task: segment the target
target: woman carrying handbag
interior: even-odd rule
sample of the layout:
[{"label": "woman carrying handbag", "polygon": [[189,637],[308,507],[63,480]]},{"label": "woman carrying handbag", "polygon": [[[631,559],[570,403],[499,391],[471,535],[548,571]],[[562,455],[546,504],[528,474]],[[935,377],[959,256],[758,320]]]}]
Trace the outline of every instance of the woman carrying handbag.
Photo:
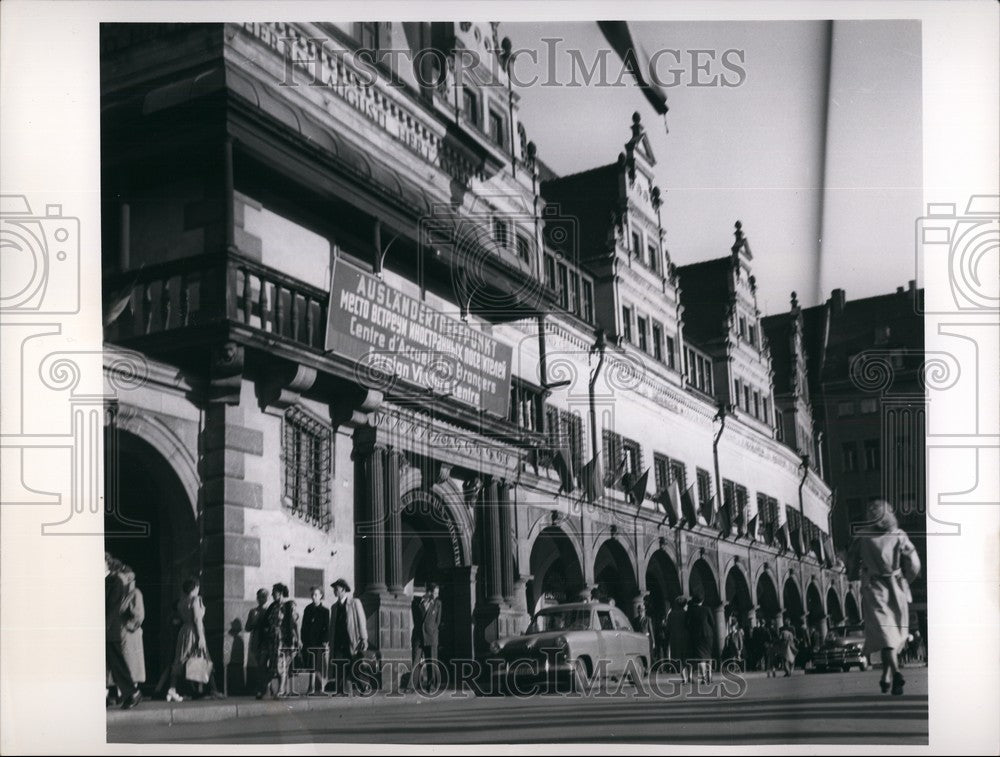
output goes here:
[{"label": "woman carrying handbag", "polygon": [[183,583],[184,596],[179,603],[178,610],[182,624],[178,635],[174,660],[171,669],[170,687],[165,698],[169,702],[180,702],[184,700],[176,690],[178,677],[199,685],[209,684],[210,694],[215,698],[224,697],[216,689],[212,662],[207,651],[203,622],[205,610],[200,594],[200,582],[196,579],[189,579]]}]

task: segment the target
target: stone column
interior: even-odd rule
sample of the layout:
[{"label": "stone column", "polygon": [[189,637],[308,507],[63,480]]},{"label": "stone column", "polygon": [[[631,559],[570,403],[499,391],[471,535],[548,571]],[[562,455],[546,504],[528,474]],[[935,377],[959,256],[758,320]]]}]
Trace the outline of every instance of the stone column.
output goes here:
[{"label": "stone column", "polygon": [[512,507],[510,499],[510,485],[505,481],[499,481],[498,486],[498,499],[497,503],[500,544],[500,580],[502,597],[505,602],[510,603],[514,601],[515,580],[514,571],[514,551],[515,545],[512,524]]},{"label": "stone column", "polygon": [[502,543],[500,527],[499,482],[491,477],[487,477],[481,490],[479,502],[481,521],[482,552],[481,557],[482,563],[480,567],[484,576],[484,596],[488,604],[500,604],[503,599],[502,574]]},{"label": "stone column", "polygon": [[358,583],[363,586],[366,593],[384,592],[387,588],[385,575],[386,559],[385,536],[387,514],[385,485],[388,451],[386,447],[375,440],[375,429],[371,427],[361,427],[355,433],[355,443],[353,455],[356,465],[357,496],[356,505],[356,536],[362,557],[363,575],[359,577]]},{"label": "stone column", "polygon": [[403,593],[402,558],[402,529],[401,522],[402,506],[400,492],[400,477],[404,460],[403,454],[397,450],[391,450],[388,455],[385,471],[385,490],[387,515],[386,530],[386,575],[389,593],[399,594]]}]

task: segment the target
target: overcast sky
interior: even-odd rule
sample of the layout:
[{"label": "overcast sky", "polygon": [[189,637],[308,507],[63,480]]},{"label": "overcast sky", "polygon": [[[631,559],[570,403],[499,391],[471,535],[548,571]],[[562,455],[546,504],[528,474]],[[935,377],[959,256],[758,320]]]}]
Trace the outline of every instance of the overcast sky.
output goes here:
[{"label": "overcast sky", "polygon": [[[538,48],[540,65],[519,57],[517,73],[522,81],[540,73],[537,85],[516,88],[521,96],[521,120],[543,160],[559,173],[571,173],[614,161],[628,138],[632,111],[640,111],[657,160],[657,183],[666,191],[663,219],[671,259],[679,265],[728,254],[735,219],[742,221],[753,252],[760,307],[765,314],[787,310],[791,290],[796,290],[804,307],[824,300],[833,287],[845,288],[850,299],[891,291],[915,277],[913,228],[922,208],[921,125],[921,54],[919,21],[834,21],[828,120],[827,116],[827,22],[647,22],[632,26],[649,54],[664,48],[680,51],[660,56],[661,77],[680,81],[668,89],[667,127],[635,86],[544,86],[547,49],[541,39],[559,37],[556,80],[564,84],[572,80],[569,49],[579,49],[588,66],[606,43],[596,23],[501,24],[500,35],[510,37],[516,48]],[[738,82],[737,65],[746,73],[739,86],[691,86],[693,79]],[[696,55],[709,69],[695,74],[692,50],[715,51]],[[611,54],[608,78],[616,80],[620,63]],[[742,63],[736,53],[729,53],[730,68],[722,65],[725,50],[743,51]]]}]

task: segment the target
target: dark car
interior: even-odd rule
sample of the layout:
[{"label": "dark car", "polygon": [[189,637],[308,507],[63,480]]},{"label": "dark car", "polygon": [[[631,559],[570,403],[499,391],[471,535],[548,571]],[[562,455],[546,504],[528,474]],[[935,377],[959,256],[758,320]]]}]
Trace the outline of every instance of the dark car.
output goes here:
[{"label": "dark car", "polygon": [[821,648],[814,653],[813,662],[813,667],[818,673],[836,669],[846,671],[856,667],[863,671],[867,670],[870,664],[868,656],[864,652],[864,646],[865,642],[863,625],[840,627],[831,630]]},{"label": "dark car", "polygon": [[595,677],[620,678],[628,674],[636,686],[649,669],[651,655],[648,636],[633,630],[632,625],[621,610],[610,604],[591,602],[582,602],[548,607],[537,612],[524,635],[506,638],[494,643],[492,651],[500,663],[496,671],[504,690],[513,691],[527,682],[567,683],[571,686],[580,685],[582,676],[589,680]]}]

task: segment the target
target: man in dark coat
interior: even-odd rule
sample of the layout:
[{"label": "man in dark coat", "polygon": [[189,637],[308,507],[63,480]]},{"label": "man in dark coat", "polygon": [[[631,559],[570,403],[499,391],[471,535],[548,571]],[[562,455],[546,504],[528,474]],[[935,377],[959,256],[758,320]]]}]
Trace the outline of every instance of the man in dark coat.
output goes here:
[{"label": "man in dark coat", "polygon": [[329,630],[330,610],[322,604],[323,592],[322,587],[314,586],[311,590],[312,602],[304,608],[302,619],[301,642],[305,657],[305,661],[312,669],[309,695],[322,695],[324,690],[327,649],[329,639]]},{"label": "man in dark coat", "polygon": [[697,661],[699,680],[704,683],[710,683],[712,676],[712,659],[715,640],[714,615],[712,611],[704,605],[703,593],[699,590],[692,593],[692,597],[688,606],[686,618],[693,658]]},{"label": "man in dark coat", "polygon": [[142,700],[142,696],[132,677],[124,656],[122,641],[122,631],[125,621],[122,611],[122,605],[126,595],[124,576],[124,566],[107,552],[106,555],[105,602],[106,624],[106,666],[110,671],[113,681],[124,697],[122,709],[132,709]]},{"label": "man in dark coat", "polygon": [[650,665],[653,662],[656,643],[655,635],[655,627],[653,621],[647,614],[644,601],[638,604],[638,613],[633,622],[633,626],[635,631],[646,635],[649,641],[650,652],[648,659]]},{"label": "man in dark coat", "polygon": [[440,589],[436,583],[430,583],[422,600],[413,605],[413,623],[412,646],[413,668],[411,675],[411,686],[422,689],[427,666],[435,664],[437,660],[442,607],[439,597]]}]

